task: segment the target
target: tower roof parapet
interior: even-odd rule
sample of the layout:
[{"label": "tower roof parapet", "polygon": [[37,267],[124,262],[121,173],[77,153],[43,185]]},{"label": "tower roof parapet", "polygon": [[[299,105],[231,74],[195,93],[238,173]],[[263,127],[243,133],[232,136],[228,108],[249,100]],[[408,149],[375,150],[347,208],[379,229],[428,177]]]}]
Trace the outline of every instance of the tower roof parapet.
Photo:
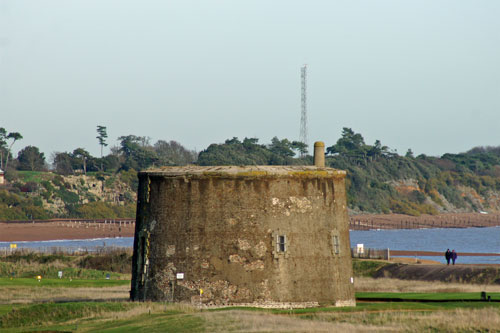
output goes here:
[{"label": "tower roof parapet", "polygon": [[142,175],[172,177],[186,176],[191,177],[210,177],[237,178],[276,177],[302,177],[306,178],[315,177],[325,178],[338,177],[345,177],[346,171],[326,167],[306,166],[172,166],[149,169],[138,172]]}]

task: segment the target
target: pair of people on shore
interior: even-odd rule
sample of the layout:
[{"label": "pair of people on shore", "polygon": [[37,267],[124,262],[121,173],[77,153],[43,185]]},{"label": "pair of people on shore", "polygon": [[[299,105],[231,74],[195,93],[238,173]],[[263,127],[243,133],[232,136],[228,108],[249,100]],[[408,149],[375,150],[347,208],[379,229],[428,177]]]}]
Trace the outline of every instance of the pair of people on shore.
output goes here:
[{"label": "pair of people on shore", "polygon": [[447,266],[448,265],[450,264],[450,260],[452,261],[452,265],[455,265],[455,262],[458,256],[454,249],[451,252],[448,248],[447,251],[445,253],[445,258],[447,262]]}]

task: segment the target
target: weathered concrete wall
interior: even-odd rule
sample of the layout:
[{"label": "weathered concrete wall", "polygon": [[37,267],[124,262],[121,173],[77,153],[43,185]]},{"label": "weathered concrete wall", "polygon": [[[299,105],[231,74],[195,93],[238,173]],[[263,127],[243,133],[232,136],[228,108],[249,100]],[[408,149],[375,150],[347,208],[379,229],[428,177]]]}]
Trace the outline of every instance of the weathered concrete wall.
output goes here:
[{"label": "weathered concrete wall", "polygon": [[[165,300],[220,305],[240,303],[267,304],[302,303],[306,305],[325,303],[344,305],[354,305],[354,292],[351,280],[352,272],[344,180],[345,172],[327,168],[302,167],[176,167],[140,173],[137,216],[134,251],[131,299],[136,300]],[[184,273],[182,279],[177,273]]]}]

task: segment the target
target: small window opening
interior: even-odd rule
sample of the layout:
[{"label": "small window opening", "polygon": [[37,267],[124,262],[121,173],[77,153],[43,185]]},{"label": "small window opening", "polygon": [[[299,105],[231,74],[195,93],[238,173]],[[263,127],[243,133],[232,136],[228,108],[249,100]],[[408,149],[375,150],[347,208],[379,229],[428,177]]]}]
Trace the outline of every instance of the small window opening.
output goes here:
[{"label": "small window opening", "polygon": [[332,238],[334,253],[336,255],[338,255],[340,252],[340,248],[339,239],[338,235],[333,235]]},{"label": "small window opening", "polygon": [[279,235],[277,241],[278,248],[278,252],[285,252],[286,250],[286,236],[284,235]]}]

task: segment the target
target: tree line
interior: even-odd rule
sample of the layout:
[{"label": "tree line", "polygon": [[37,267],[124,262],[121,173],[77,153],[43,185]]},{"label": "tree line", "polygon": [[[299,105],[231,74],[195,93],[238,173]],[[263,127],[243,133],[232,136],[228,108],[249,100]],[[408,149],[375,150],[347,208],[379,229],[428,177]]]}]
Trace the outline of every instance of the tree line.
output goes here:
[{"label": "tree line", "polygon": [[197,153],[186,148],[174,140],[169,141],[159,140],[153,145],[149,137],[132,135],[118,137],[119,145],[111,148],[109,154],[103,155],[103,148],[107,146],[107,130],[105,126],[97,125],[97,138],[102,153],[99,157],[93,156],[84,148],[79,147],[69,152],[54,152],[51,159],[52,163],[50,166],[45,155],[38,147],[30,145],[20,149],[16,157],[12,156],[12,148],[15,142],[23,138],[19,132],[7,132],[4,128],[0,128],[0,168],[8,173],[12,170],[29,171],[46,171],[50,170],[62,175],[92,172],[113,172],[132,169],[139,170],[153,166],[182,165],[195,163],[197,159]]},{"label": "tree line", "polygon": [[107,127],[98,124],[96,138],[101,149],[101,156],[92,156],[86,149],[79,147],[69,152],[54,152],[51,157],[52,162],[50,166],[45,155],[38,147],[30,145],[21,149],[15,158],[11,153],[14,143],[22,139],[22,135],[16,132],[8,133],[4,128],[0,128],[0,137],[1,169],[5,170],[36,171],[46,171],[51,170],[58,174],[67,175],[78,173],[97,172],[114,172],[124,170],[140,170],[153,167],[194,164],[204,165],[261,164],[280,165],[305,164],[309,161],[307,145],[299,141],[291,141],[274,137],[269,144],[260,144],[258,138],[245,138],[241,141],[236,137],[227,140],[222,144],[212,144],[206,149],[199,153],[188,149],[178,142],[161,140],[152,143],[150,138],[145,136],[128,135],[118,137],[119,144],[111,148],[109,154],[103,155],[103,148],[107,146]]},{"label": "tree line", "polygon": [[[475,147],[466,152],[457,154],[445,154],[439,157],[422,155],[415,156],[410,148],[403,156],[377,140],[372,144],[366,144],[363,135],[346,126],[337,141],[326,148],[326,162],[328,166],[348,171],[346,184],[349,207],[355,211],[370,212],[392,212],[416,215],[424,213],[434,214],[449,209],[475,211],[491,208],[489,198],[494,196],[495,191],[500,191],[500,147]],[[50,168],[43,153],[36,146],[27,146],[20,150],[16,157],[12,156],[11,150],[14,144],[23,139],[21,134],[0,128],[0,168],[9,171],[22,170],[41,171],[50,169],[55,173],[63,175],[92,172],[122,173],[133,175],[135,171],[153,167],[194,164],[203,165],[312,165],[312,158],[308,153],[307,146],[301,142],[275,137],[268,143],[260,143],[258,138],[231,138],[222,143],[212,144],[198,153],[188,149],[176,141],[159,140],[153,144],[149,137],[132,135],[119,136],[118,145],[110,148],[109,154],[104,154],[103,150],[107,145],[107,128],[98,124],[96,139],[101,148],[100,156],[93,156],[83,148],[77,148],[70,152],[52,153],[52,164]],[[402,191],[396,183],[413,181],[410,191]],[[470,187],[475,193],[463,193],[462,186]],[[135,178],[130,176],[130,183]]]}]

